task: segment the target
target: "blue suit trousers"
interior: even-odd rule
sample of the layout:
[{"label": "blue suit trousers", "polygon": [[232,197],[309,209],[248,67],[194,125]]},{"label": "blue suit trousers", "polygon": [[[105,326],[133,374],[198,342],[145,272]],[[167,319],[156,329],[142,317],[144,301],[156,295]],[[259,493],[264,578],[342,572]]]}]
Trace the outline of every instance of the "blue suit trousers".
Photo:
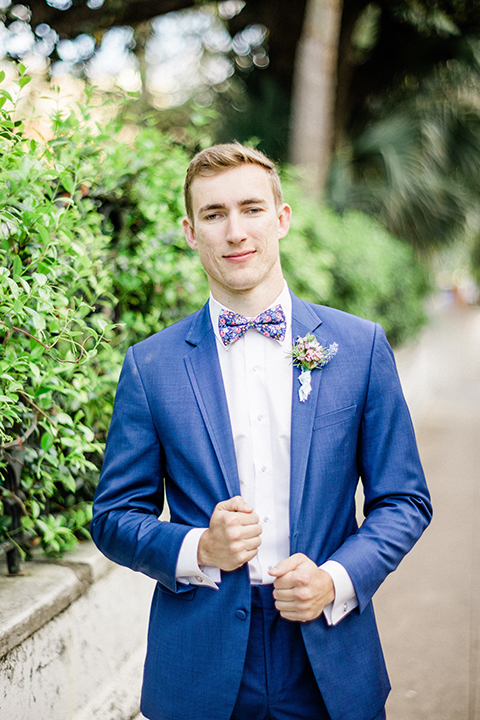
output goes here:
[{"label": "blue suit trousers", "polygon": [[275,608],[272,585],[252,587],[252,612],[248,645],[241,685],[231,720],[330,720],[312,670],[305,648],[299,624],[283,619]]},{"label": "blue suit trousers", "polygon": [[[287,621],[280,616],[274,605],[273,585],[252,587],[252,612],[248,645],[241,685],[231,720],[331,720],[326,708],[313,673],[305,648],[299,623]],[[385,720],[385,710],[372,720]]]}]

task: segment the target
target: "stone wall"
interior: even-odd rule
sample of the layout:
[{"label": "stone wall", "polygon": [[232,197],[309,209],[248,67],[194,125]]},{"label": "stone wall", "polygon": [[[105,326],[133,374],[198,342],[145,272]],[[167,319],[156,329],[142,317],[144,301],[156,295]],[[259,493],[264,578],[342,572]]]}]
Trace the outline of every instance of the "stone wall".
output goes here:
[{"label": "stone wall", "polygon": [[7,577],[5,564],[0,570],[0,720],[130,720],[139,713],[139,699],[150,601],[154,586],[154,580],[111,563],[102,556],[91,543],[83,543],[77,551],[58,563],[42,560],[22,563],[22,576]]}]

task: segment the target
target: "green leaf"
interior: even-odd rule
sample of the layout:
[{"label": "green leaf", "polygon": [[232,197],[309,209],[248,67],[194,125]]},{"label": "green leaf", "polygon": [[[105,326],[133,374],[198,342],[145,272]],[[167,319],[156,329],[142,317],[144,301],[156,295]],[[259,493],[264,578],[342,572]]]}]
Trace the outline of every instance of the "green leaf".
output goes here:
[{"label": "green leaf", "polygon": [[24,77],[19,78],[19,86],[22,88],[28,84],[31,80],[31,78],[27,76],[22,76]]},{"label": "green leaf", "polygon": [[61,181],[66,191],[71,195],[73,195],[75,191],[75,184],[71,176],[65,173],[61,177]]},{"label": "green leaf", "polygon": [[42,330],[45,328],[45,318],[36,311],[29,307],[25,305],[25,311],[31,315],[35,329]]},{"label": "green leaf", "polygon": [[37,269],[40,274],[46,275],[50,272],[52,268],[44,262],[40,262]]},{"label": "green leaf", "polygon": [[86,426],[82,424],[79,425],[79,429],[83,432],[85,439],[88,442],[93,442],[95,438],[95,436],[91,429]]},{"label": "green leaf", "polygon": [[48,244],[49,238],[49,234],[48,229],[44,226],[40,224],[37,226],[37,230],[43,243]]},{"label": "green leaf", "polygon": [[70,438],[66,437],[62,437],[62,445],[67,446],[65,447],[75,448],[78,444],[78,439]]},{"label": "green leaf", "polygon": [[38,285],[43,286],[47,283],[48,279],[45,274],[35,272],[34,274],[33,272],[33,277],[35,281]]},{"label": "green leaf", "polygon": [[18,314],[21,313],[21,312],[23,308],[23,303],[21,299],[20,298],[16,298],[13,304],[13,309],[14,313]]},{"label": "green leaf", "polygon": [[35,363],[29,363],[29,366],[33,376],[37,379],[38,379],[42,376],[41,375],[40,371],[38,367]]},{"label": "green leaf", "polygon": [[52,388],[41,386],[40,389],[39,387],[35,393],[35,396],[36,398],[47,393],[51,392]]},{"label": "green leaf", "polygon": [[30,294],[31,289],[30,286],[26,280],[22,277],[17,277],[18,280],[22,286],[24,290],[27,294]]},{"label": "green leaf", "polygon": [[15,255],[13,262],[13,277],[16,278],[22,273],[23,268],[22,261],[19,255]]},{"label": "green leaf", "polygon": [[56,415],[56,420],[59,424],[68,425],[73,428],[73,420],[68,414],[61,412]]},{"label": "green leaf", "polygon": [[52,447],[54,443],[54,439],[52,435],[50,433],[46,432],[42,435],[41,444],[42,449],[46,452]]},{"label": "green leaf", "polygon": [[[60,478],[62,483],[71,493],[75,493],[76,489],[76,484],[74,478],[70,475],[65,475]],[[67,534],[71,532],[70,530],[59,528],[58,532]]]},{"label": "green leaf", "polygon": [[5,78],[5,71],[1,70],[3,71],[0,71],[0,82],[4,82],[3,81]]}]

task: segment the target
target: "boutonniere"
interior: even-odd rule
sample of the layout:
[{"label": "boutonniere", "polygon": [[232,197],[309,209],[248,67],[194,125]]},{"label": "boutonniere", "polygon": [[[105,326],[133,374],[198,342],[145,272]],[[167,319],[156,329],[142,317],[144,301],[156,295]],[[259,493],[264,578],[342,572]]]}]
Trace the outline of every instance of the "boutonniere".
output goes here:
[{"label": "boutonniere", "polygon": [[302,369],[302,372],[298,378],[301,385],[299,389],[299,398],[301,402],[305,402],[311,391],[311,371],[315,369],[321,369],[336,355],[338,348],[337,342],[330,344],[328,348],[321,345],[313,334],[309,333],[304,337],[298,337],[293,345],[291,354],[293,365]]}]

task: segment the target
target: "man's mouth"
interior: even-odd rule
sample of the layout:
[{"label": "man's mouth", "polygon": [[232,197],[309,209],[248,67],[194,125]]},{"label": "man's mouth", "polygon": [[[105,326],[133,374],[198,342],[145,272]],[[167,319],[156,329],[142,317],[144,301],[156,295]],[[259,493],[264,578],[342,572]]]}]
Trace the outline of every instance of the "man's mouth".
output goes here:
[{"label": "man's mouth", "polygon": [[256,253],[255,249],[250,251],[244,251],[222,256],[229,262],[236,263],[240,263],[245,262],[249,259]]}]

